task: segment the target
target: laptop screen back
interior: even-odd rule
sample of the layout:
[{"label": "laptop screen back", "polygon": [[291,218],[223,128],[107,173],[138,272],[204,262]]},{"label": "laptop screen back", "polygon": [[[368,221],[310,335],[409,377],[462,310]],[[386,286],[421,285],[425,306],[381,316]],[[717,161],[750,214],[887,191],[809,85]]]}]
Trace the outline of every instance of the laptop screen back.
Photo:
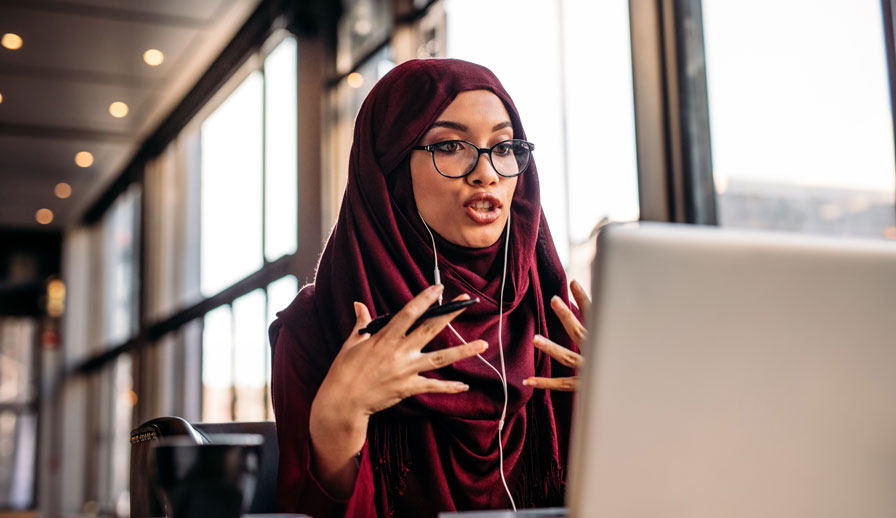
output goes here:
[{"label": "laptop screen back", "polygon": [[572,516],[651,517],[751,517],[896,516],[896,242],[848,240],[661,224],[629,224],[609,227],[601,232],[593,273],[594,302],[588,324],[590,334],[574,420],[568,502]]}]

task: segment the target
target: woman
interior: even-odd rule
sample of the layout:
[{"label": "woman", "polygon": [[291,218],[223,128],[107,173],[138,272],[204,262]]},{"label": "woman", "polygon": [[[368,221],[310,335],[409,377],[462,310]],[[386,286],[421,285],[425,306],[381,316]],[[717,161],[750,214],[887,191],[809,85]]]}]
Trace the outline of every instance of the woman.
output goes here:
[{"label": "woman", "polygon": [[[565,277],[541,210],[537,172],[516,108],[496,77],[484,67],[457,60],[415,60],[396,67],[375,86],[363,104],[356,121],[347,185],[338,220],[322,255],[314,284],[304,287],[270,329],[274,346],[273,395],[280,444],[279,499],[282,510],[320,516],[434,516],[440,511],[562,505],[571,402],[570,393],[532,389],[570,387],[578,360],[576,343],[585,332],[569,305]],[[429,305],[440,303],[443,296],[448,300],[476,297],[481,301],[463,312],[432,318],[412,331],[411,325]],[[376,334],[362,333],[373,314],[398,313]],[[587,302],[579,286],[572,285],[580,306]]]}]

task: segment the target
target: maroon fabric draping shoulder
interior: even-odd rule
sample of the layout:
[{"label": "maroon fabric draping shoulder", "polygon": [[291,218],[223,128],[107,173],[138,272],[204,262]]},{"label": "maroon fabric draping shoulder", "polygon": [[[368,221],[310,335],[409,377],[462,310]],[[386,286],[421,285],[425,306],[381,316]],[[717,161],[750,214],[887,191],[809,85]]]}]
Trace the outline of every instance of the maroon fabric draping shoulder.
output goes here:
[{"label": "maroon fabric draping shoulder", "polygon": [[[416,396],[372,417],[354,494],[346,503],[331,499],[316,482],[309,468],[308,414],[315,393],[354,323],[353,300],[365,303],[373,316],[396,311],[432,282],[433,251],[414,206],[408,162],[409,152],[460,91],[489,90],[502,100],[511,118],[515,138],[526,138],[515,104],[494,75],[484,67],[455,59],[412,60],[396,67],[377,83],[363,104],[356,120],[347,184],[338,219],[320,259],[314,284],[306,286],[270,327],[273,356],[273,395],[281,453],[278,497],[282,510],[329,516],[435,516],[438,511],[510,507],[498,475],[497,422],[504,402],[500,381],[490,368],[474,357],[423,375],[466,382],[472,388],[464,394]],[[565,276],[541,210],[537,168],[533,162],[518,181],[512,204],[503,329],[498,329],[499,293],[503,242],[482,250],[465,249],[440,240],[440,265],[446,300],[464,292],[482,299],[453,322],[456,329],[468,340],[483,338],[491,345],[484,357],[498,366],[498,333],[502,331],[509,393],[508,415],[502,435],[505,472],[519,506],[561,505],[572,396],[533,390],[521,384],[527,376],[573,375],[570,370],[542,355],[531,344],[536,332],[574,349],[548,304],[554,294],[568,302]],[[459,344],[457,337],[445,330],[426,347],[431,351]]]}]

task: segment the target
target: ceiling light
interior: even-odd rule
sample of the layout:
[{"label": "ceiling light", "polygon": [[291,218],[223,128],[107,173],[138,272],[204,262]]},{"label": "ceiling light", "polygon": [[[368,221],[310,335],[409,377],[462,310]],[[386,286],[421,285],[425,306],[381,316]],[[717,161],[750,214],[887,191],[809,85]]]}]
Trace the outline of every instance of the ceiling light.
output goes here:
[{"label": "ceiling light", "polygon": [[55,185],[54,192],[57,197],[61,199],[65,199],[70,197],[72,193],[72,188],[68,183],[62,182]]},{"label": "ceiling light", "polygon": [[128,106],[125,102],[117,101],[110,104],[109,108],[109,112],[113,117],[117,118],[121,118],[125,117],[128,113]]},{"label": "ceiling light", "polygon": [[93,156],[90,152],[84,151],[80,151],[75,156],[75,163],[80,167],[85,168],[89,167],[93,164],[94,160]]},{"label": "ceiling light", "polygon": [[7,33],[2,36],[2,40],[0,40],[0,44],[4,47],[10,50],[16,50],[21,48],[23,42],[21,37],[19,35],[12,33]]},{"label": "ceiling light", "polygon": [[54,216],[52,211],[46,208],[42,208],[37,211],[35,217],[37,222],[44,225],[51,223],[53,220]]},{"label": "ceiling light", "polygon": [[363,85],[364,81],[363,77],[360,73],[354,72],[347,76],[347,81],[350,87],[355,88],[359,88]]},{"label": "ceiling light", "polygon": [[143,59],[146,64],[152,66],[157,66],[161,64],[164,60],[164,54],[160,51],[156,49],[148,49],[143,55]]}]

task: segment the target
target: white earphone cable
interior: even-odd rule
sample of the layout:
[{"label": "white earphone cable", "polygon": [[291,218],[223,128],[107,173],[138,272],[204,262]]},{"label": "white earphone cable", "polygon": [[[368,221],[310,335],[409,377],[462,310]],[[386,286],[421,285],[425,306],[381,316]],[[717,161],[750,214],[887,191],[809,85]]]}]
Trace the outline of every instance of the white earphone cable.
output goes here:
[{"label": "white earphone cable", "polygon": [[[504,255],[503,259],[502,280],[499,295],[499,315],[498,340],[501,371],[496,368],[480,354],[476,355],[479,359],[495,372],[501,382],[504,396],[503,409],[498,423],[497,438],[499,453],[499,472],[500,478],[511,504],[513,511],[517,510],[503,470],[503,443],[501,435],[505,422],[509,398],[506,377],[506,370],[503,351],[503,305],[509,245],[510,229],[510,212],[506,224]],[[434,259],[434,284],[440,284],[440,274],[438,266],[438,257],[434,235],[418,210],[421,219],[432,240]],[[461,342],[466,344],[467,342],[449,322],[448,327]],[[440,295],[438,304],[442,305],[442,296]]]},{"label": "white earphone cable", "polygon": [[502,278],[501,286],[499,296],[499,326],[498,330],[499,352],[502,373],[501,378],[504,394],[504,404],[498,429],[499,465],[501,480],[509,498],[514,512],[517,511],[514,500],[508,486],[503,468],[503,444],[501,436],[506,417],[509,396],[507,387],[506,370],[503,349],[503,309],[504,291],[506,280],[506,274],[510,232],[510,214],[508,211],[508,218],[506,228],[506,232]]}]

